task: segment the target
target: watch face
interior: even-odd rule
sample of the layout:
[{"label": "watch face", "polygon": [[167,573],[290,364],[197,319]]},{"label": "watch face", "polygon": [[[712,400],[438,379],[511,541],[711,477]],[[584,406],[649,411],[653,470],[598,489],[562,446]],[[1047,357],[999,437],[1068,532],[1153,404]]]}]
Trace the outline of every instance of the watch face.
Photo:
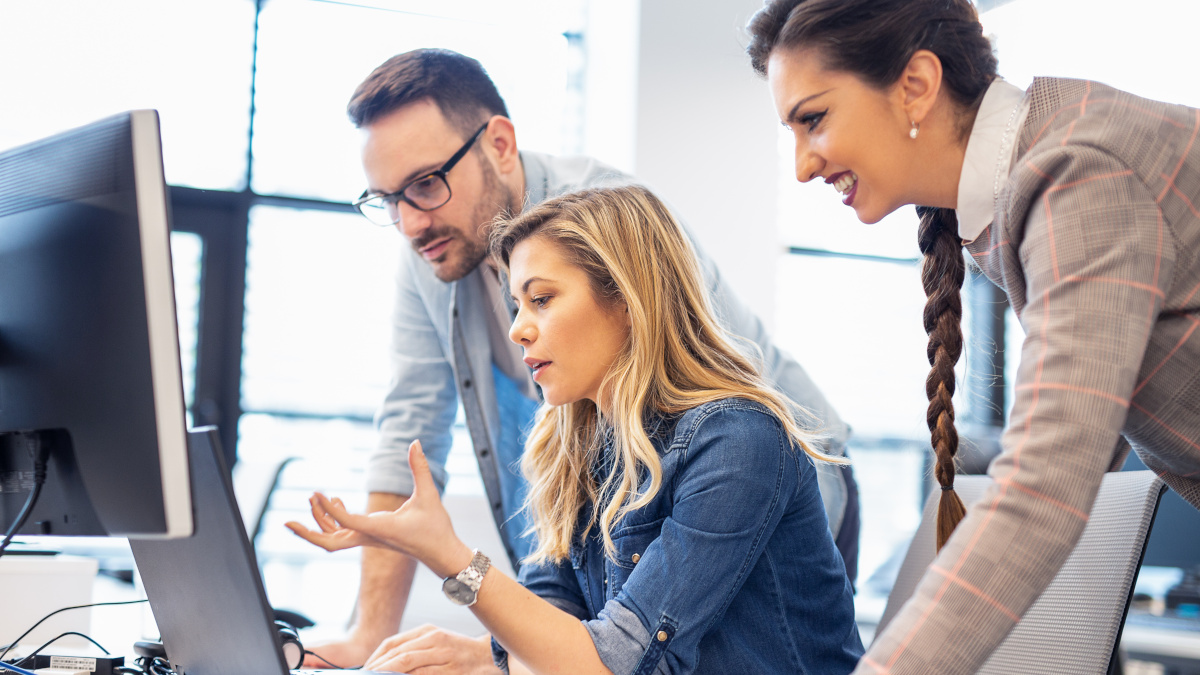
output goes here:
[{"label": "watch face", "polygon": [[477,593],[467,585],[454,577],[445,579],[443,586],[443,590],[446,596],[453,602],[459,605],[468,606],[474,603],[476,599]]}]

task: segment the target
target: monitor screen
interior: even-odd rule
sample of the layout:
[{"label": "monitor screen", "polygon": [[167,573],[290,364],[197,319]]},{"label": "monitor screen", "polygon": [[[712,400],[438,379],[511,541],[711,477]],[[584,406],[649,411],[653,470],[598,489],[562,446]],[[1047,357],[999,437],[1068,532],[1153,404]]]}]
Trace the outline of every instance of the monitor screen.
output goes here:
[{"label": "monitor screen", "polygon": [[[1147,566],[1189,569],[1200,566],[1200,537],[1192,533],[1200,533],[1200,512],[1173,490],[1168,490],[1163,496],[1153,521],[1142,564]],[[1147,468],[1135,452],[1131,451],[1122,470],[1143,470]]]},{"label": "monitor screen", "polygon": [[0,539],[17,519],[34,486],[33,458],[40,448],[49,458],[44,485],[19,534],[146,536],[189,536],[192,528],[185,417],[169,243],[168,204],[162,165],[158,117],[155,111],[132,111],[0,154]]}]

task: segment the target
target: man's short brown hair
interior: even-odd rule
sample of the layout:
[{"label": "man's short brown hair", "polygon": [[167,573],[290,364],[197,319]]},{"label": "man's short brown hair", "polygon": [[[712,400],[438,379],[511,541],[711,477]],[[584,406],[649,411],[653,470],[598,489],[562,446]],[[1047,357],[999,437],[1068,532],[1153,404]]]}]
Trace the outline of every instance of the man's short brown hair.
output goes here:
[{"label": "man's short brown hair", "polygon": [[361,128],[408,104],[427,99],[435,103],[449,123],[467,137],[481,123],[493,115],[508,116],[507,109],[494,84],[482,66],[477,60],[447,49],[418,49],[394,56],[375,69],[356,89],[347,107],[347,113],[355,126]]}]

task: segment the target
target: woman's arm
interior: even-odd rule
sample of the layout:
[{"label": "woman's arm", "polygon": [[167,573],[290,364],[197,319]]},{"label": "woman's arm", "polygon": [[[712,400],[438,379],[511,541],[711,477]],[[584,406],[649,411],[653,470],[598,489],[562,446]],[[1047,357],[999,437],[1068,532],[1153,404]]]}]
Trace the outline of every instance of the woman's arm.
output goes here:
[{"label": "woman's arm", "polygon": [[1172,237],[1151,194],[1132,172],[1109,155],[1091,148],[1071,147],[1042,153],[1014,169],[1014,179],[1031,201],[1026,219],[1008,228],[1018,238],[1026,302],[1020,317],[1026,332],[1008,427],[1002,439],[1004,450],[988,470],[996,483],[967,514],[897,618],[877,637],[855,674],[940,672],[949,675],[975,673],[1051,581],[1073,549],[1085,525],[1104,473],[1110,466],[1134,394],[1149,338],[1170,286],[1174,256]]},{"label": "woman's arm", "polygon": [[[410,499],[396,511],[364,515],[349,513],[339,500],[315,494],[310,501],[320,532],[312,531],[295,521],[287,524],[299,537],[330,551],[359,546],[385,547],[416,558],[442,578],[453,577],[470,565],[474,553],[454,534],[449,516],[442,505],[419,442],[413,442],[409,449],[409,463],[414,473],[414,491]],[[472,610],[494,637],[533,673],[568,673],[612,675],[601,661],[590,636],[580,620],[537,596],[492,566],[485,575]]]}]

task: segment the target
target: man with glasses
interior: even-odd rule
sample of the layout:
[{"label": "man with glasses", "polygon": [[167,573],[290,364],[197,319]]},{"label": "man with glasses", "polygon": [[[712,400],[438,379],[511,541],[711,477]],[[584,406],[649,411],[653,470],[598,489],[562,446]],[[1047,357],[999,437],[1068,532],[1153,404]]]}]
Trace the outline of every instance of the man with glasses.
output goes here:
[{"label": "man with glasses", "polygon": [[[397,55],[380,66],[358,87],[347,108],[351,119],[363,133],[362,159],[368,187],[354,205],[372,223],[397,227],[410,244],[401,261],[393,325],[391,389],[376,418],[382,439],[368,466],[368,511],[399,509],[414,488],[406,453],[409,442],[420,439],[439,489],[444,488],[452,427],[460,400],[491,510],[513,568],[531,551],[526,514],[521,510],[525,487],[518,468],[524,432],[541,400],[519,348],[506,337],[513,317],[496,271],[486,261],[488,228],[495,217],[574,189],[630,181],[629,177],[586,157],[565,158],[518,151],[514,126],[493,83],[477,61],[448,50],[424,49]],[[365,546],[356,623],[346,640],[314,649],[322,657],[339,666],[362,664],[383,640],[398,630],[416,568],[414,560],[390,551]],[[772,345],[761,324],[724,286],[714,265],[697,249],[715,307],[733,333],[755,341],[762,350],[765,373],[783,392],[813,413],[831,436],[826,451],[840,453],[849,431],[799,365]],[[396,658],[372,667],[420,673],[423,667],[441,666],[437,673],[491,671],[490,641],[424,627],[389,639],[380,650]],[[818,479],[833,533],[852,580],[856,569],[859,530],[857,491],[850,471],[819,464]],[[306,666],[322,667],[322,661],[309,656]]]}]

